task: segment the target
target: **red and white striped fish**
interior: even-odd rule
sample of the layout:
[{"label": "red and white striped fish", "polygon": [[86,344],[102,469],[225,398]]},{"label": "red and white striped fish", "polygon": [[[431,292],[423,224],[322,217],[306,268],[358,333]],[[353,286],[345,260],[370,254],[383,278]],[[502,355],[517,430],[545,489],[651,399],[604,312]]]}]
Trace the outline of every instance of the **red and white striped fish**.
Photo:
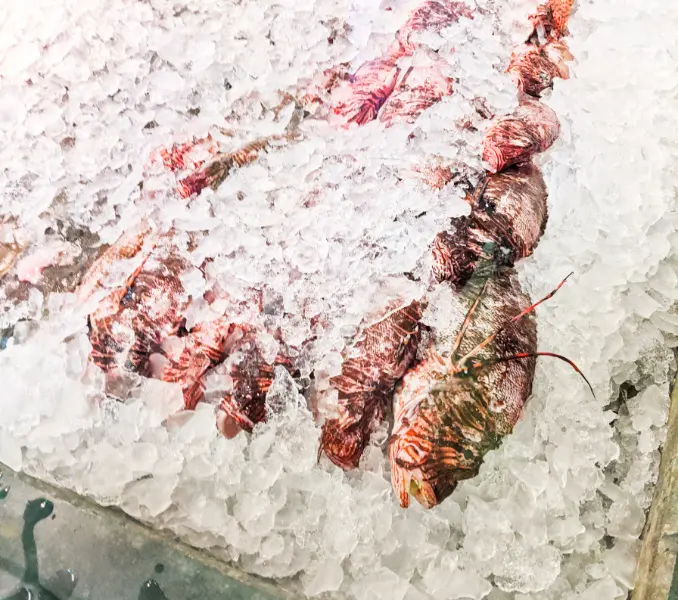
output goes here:
[{"label": "red and white striped fish", "polygon": [[492,259],[498,265],[512,265],[517,260],[531,255],[544,231],[547,220],[547,195],[546,186],[539,169],[530,162],[512,167],[499,173],[486,175],[473,192],[466,197],[471,207],[471,215],[452,219],[452,230],[438,234],[434,240],[433,249],[434,262],[432,273],[437,282],[448,281],[459,289],[470,278],[478,261]]},{"label": "red and white striped fish", "polygon": [[374,425],[383,420],[395,386],[412,362],[416,354],[420,336],[419,321],[421,317],[422,305],[416,301],[391,311],[376,322],[364,328],[343,363],[341,374],[330,380],[331,386],[338,391],[338,403],[339,417],[326,420],[322,428],[320,451],[325,453],[333,463],[344,469],[355,468],[370,438]]},{"label": "red and white striped fish", "polygon": [[422,361],[406,374],[396,391],[394,402],[394,426],[389,445],[393,485],[402,507],[408,507],[411,495],[427,508],[435,506],[451,494],[458,482],[476,475],[486,453],[500,445],[502,438],[512,431],[531,392],[536,356],[551,356],[566,361],[581,374],[575,364],[560,355],[537,352],[536,323],[531,313],[537,305],[551,297],[564,282],[533,306],[528,296],[521,291],[515,272],[510,269],[503,269],[484,280],[477,278],[458,297],[458,310],[447,327],[438,330],[435,346],[428,349]]},{"label": "red and white striped fish", "polygon": [[486,130],[483,142],[483,159],[492,172],[500,171],[509,166],[529,161],[534,155],[549,148],[557,138],[560,132],[560,124],[554,111],[546,105],[538,101],[526,98],[514,112],[498,119]]}]

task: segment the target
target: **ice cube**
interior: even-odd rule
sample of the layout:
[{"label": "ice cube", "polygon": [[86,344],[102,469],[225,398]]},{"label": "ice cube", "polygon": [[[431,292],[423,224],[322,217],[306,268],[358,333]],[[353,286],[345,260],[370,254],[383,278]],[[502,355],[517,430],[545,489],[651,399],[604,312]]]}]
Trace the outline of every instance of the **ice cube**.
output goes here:
[{"label": "ice cube", "polygon": [[636,565],[640,550],[640,542],[636,541],[630,542],[618,541],[615,546],[605,551],[603,555],[603,561],[609,573],[615,580],[619,584],[630,590],[634,587],[635,581]]},{"label": "ice cube", "polygon": [[272,559],[280,554],[285,548],[285,541],[281,535],[274,533],[262,540],[260,547],[259,556],[264,561]]},{"label": "ice cube", "polygon": [[316,596],[325,592],[333,592],[339,589],[344,579],[344,572],[340,562],[335,559],[326,558],[322,560],[312,563],[303,576],[304,592],[308,597]]},{"label": "ice cube", "polygon": [[274,380],[266,395],[266,401],[267,413],[271,416],[296,411],[305,407],[306,403],[302,396],[300,395],[296,385],[289,372],[285,367],[278,365],[274,371]]},{"label": "ice cube", "polygon": [[470,598],[476,600],[480,600],[490,593],[492,587],[487,581],[472,570],[458,569],[451,574],[448,586],[448,597],[452,599],[461,598]]},{"label": "ice cube", "polygon": [[137,395],[141,400],[148,410],[149,423],[159,424],[169,416],[184,408],[184,403],[183,394],[180,386],[174,383],[165,382],[155,379],[143,379]]},{"label": "ice cube", "polygon": [[22,467],[23,462],[21,445],[13,435],[7,431],[0,431],[0,462],[6,465],[15,471],[20,471]]},{"label": "ice cube", "polygon": [[573,597],[576,600],[616,600],[625,596],[626,592],[619,588],[611,577],[609,576],[595,582],[589,586],[582,592]]},{"label": "ice cube", "polygon": [[608,516],[609,518],[608,533],[613,536],[630,541],[637,539],[641,534],[645,520],[645,516],[643,511],[638,505],[634,498],[629,497],[624,501],[614,502],[610,508]]},{"label": "ice cube", "polygon": [[135,482],[127,487],[125,490],[123,502],[123,508],[130,511],[136,516],[141,518],[156,517],[169,508],[172,503],[172,494],[177,486],[179,479],[175,474],[174,476],[160,477],[153,476]]},{"label": "ice cube", "polygon": [[408,590],[409,586],[408,582],[402,579],[392,571],[386,568],[382,568],[375,572],[364,576],[354,582],[351,587],[351,592],[357,600],[403,600]]}]

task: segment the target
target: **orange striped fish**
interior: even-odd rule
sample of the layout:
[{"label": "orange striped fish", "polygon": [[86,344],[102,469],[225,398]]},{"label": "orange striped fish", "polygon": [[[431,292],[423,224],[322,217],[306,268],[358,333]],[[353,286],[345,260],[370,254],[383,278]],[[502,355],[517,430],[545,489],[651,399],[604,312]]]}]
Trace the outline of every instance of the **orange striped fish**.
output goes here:
[{"label": "orange striped fish", "polygon": [[430,348],[421,362],[405,375],[396,392],[394,403],[395,422],[389,446],[393,485],[402,507],[408,507],[411,495],[427,508],[437,505],[451,494],[458,482],[476,475],[486,453],[499,446],[503,437],[512,431],[531,392],[536,356],[551,356],[565,361],[581,374],[575,364],[558,354],[537,352],[536,324],[531,314],[535,307],[555,294],[565,280],[543,299],[532,305],[529,298],[520,288],[515,271],[506,269],[482,282],[477,277],[463,294],[459,294],[458,310],[445,330],[437,333],[436,348]]},{"label": "orange striped fish", "polygon": [[553,21],[559,32],[563,33],[566,29],[568,20],[575,0],[548,0],[548,5],[553,16]]}]

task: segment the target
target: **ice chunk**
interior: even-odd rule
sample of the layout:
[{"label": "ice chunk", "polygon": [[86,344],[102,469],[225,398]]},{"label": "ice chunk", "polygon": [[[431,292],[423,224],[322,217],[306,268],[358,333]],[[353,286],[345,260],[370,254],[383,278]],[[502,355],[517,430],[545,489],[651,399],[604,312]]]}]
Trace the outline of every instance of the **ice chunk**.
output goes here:
[{"label": "ice chunk", "polygon": [[560,571],[561,556],[558,550],[549,545],[542,546],[537,549],[529,547],[526,543],[517,542],[510,546],[507,553],[502,559],[499,567],[494,569],[496,582],[499,588],[506,591],[515,591],[526,593],[542,591],[554,583]]},{"label": "ice chunk", "polygon": [[132,474],[137,476],[151,473],[153,465],[158,458],[158,450],[154,444],[147,442],[137,442],[132,446],[128,455],[129,459],[129,468]]},{"label": "ice chunk", "polygon": [[350,589],[357,600],[403,600],[408,590],[409,586],[407,582],[403,580],[391,570],[383,568],[373,573],[362,577],[354,582]]},{"label": "ice chunk", "polygon": [[472,570],[458,569],[452,573],[449,583],[448,592],[448,597],[452,599],[459,598],[470,598],[476,600],[480,600],[489,594],[493,587],[487,581]]},{"label": "ice chunk", "polygon": [[510,466],[511,470],[517,478],[521,481],[536,495],[542,493],[546,488],[549,483],[549,468],[547,463],[542,461],[527,463],[526,464],[515,463]]},{"label": "ice chunk", "polygon": [[274,371],[274,380],[266,395],[266,403],[267,413],[271,416],[300,410],[307,403],[299,393],[296,385],[289,372],[285,367],[278,365]]},{"label": "ice chunk", "polygon": [[205,455],[201,454],[195,456],[185,464],[185,471],[187,475],[198,480],[201,479],[211,479],[213,475],[217,473],[217,465]]},{"label": "ice chunk", "polygon": [[279,342],[275,338],[274,336],[268,333],[261,333],[257,338],[257,346],[265,362],[269,364],[272,364],[278,354],[280,346]]},{"label": "ice chunk", "polygon": [[598,581],[597,581],[588,587],[582,592],[573,597],[577,600],[615,600],[625,596],[626,592],[619,588],[611,577],[608,576]]},{"label": "ice chunk", "polygon": [[40,57],[40,50],[37,44],[33,41],[28,41],[11,47],[0,64],[0,73],[6,76],[10,76],[17,75],[23,72],[34,63]]},{"label": "ice chunk", "polygon": [[635,582],[636,564],[640,550],[640,543],[636,541],[632,542],[625,542],[619,541],[615,546],[606,551],[603,555],[603,561],[610,575],[614,578],[616,582],[628,589],[633,589]]},{"label": "ice chunk", "polygon": [[77,379],[83,376],[87,367],[92,346],[87,336],[83,333],[75,336],[66,342],[67,346],[68,360],[66,367],[66,371],[70,377]]},{"label": "ice chunk", "polygon": [[344,578],[344,573],[340,562],[333,559],[325,559],[315,563],[310,566],[304,576],[304,593],[311,598],[325,592],[333,592],[339,589]]},{"label": "ice chunk", "polygon": [[23,462],[21,445],[13,435],[7,431],[0,431],[0,462],[5,464],[10,468],[16,471],[20,471],[22,467]]},{"label": "ice chunk", "polygon": [[178,476],[157,477],[153,476],[137,481],[126,488],[123,506],[133,514],[141,518],[156,517],[171,506],[172,502],[172,494],[176,487],[178,482]]},{"label": "ice chunk", "polygon": [[160,423],[169,416],[174,414],[183,408],[184,402],[182,391],[180,385],[161,381],[156,379],[143,379],[139,390],[138,395],[148,409],[149,413],[149,417],[153,423]]},{"label": "ice chunk", "polygon": [[634,498],[630,497],[613,503],[609,510],[609,518],[608,533],[613,536],[630,541],[638,538],[642,531],[645,520],[645,516],[643,511],[638,505]]}]

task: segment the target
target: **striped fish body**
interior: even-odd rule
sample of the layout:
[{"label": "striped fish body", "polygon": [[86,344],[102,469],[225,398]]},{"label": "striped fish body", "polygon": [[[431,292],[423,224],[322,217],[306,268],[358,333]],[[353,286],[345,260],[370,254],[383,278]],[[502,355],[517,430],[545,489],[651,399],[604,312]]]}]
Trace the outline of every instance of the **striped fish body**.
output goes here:
[{"label": "striped fish body", "polygon": [[389,126],[396,122],[412,123],[426,110],[438,102],[444,97],[452,94],[452,79],[447,72],[450,66],[435,53],[421,51],[418,56],[418,62],[405,73],[383,105],[379,113],[379,119],[385,126]]},{"label": "striped fish body", "polygon": [[338,391],[339,418],[329,419],[323,424],[320,450],[326,454],[335,465],[347,470],[357,467],[361,456],[369,441],[373,426],[383,420],[388,404],[391,399],[395,385],[412,363],[416,354],[419,341],[419,323],[422,307],[417,301],[388,313],[377,322],[365,327],[354,347],[343,363],[341,374],[330,380],[331,386]]},{"label": "striped fish body", "polygon": [[348,80],[337,86],[332,95],[332,102],[333,120],[348,125],[352,123],[363,125],[375,119],[379,111],[395,88],[401,71],[396,64],[402,53],[396,53],[364,63]]},{"label": "striped fish body", "polygon": [[547,191],[542,175],[536,166],[529,162],[495,174],[490,174],[481,181],[474,192],[466,198],[472,208],[471,215],[452,219],[453,230],[437,234],[433,246],[433,276],[439,282],[448,281],[457,288],[461,288],[471,276],[479,260],[491,259],[499,266],[512,266],[516,260],[531,255],[544,231],[547,220]]},{"label": "striped fish body", "polygon": [[142,267],[130,278],[125,289],[114,291],[89,318],[90,336],[92,347],[91,357],[94,363],[108,373],[115,373],[122,369],[127,369],[147,377],[152,375],[153,368],[151,360],[152,354],[163,354],[162,347],[166,340],[176,335],[183,323],[183,313],[189,301],[179,277],[190,266],[167,247],[156,251],[145,260]]},{"label": "striped fish body", "polygon": [[554,40],[542,46],[531,44],[525,44],[517,49],[512,55],[510,64],[507,70],[513,77],[519,89],[526,94],[538,98],[544,90],[551,88],[555,78],[567,79],[569,75],[569,70],[566,62],[573,58],[564,40]]},{"label": "striped fish body", "polygon": [[412,11],[407,21],[396,33],[396,39],[409,55],[415,50],[416,46],[411,39],[412,35],[418,32],[429,31],[437,33],[456,22],[462,17],[467,18],[472,18],[471,10],[467,4],[449,0],[427,0]]},{"label": "striped fish body", "polygon": [[[459,306],[445,331],[439,331],[435,345],[426,352],[423,360],[406,374],[396,391],[394,402],[394,427],[389,446],[393,485],[402,507],[408,506],[411,494],[423,505],[430,508],[441,502],[453,492],[458,481],[475,476],[486,453],[500,444],[502,437],[511,432],[531,391],[535,365],[535,358],[492,364],[465,374],[454,366],[454,359],[449,354],[468,310],[477,297],[478,286],[475,279],[459,297]],[[531,304],[528,296],[521,291],[514,271],[507,268],[489,280],[455,357],[462,357],[500,327]],[[504,329],[494,341],[476,355],[474,359],[489,360],[536,351],[537,338],[535,320],[530,315]]]},{"label": "striped fish body", "polygon": [[266,404],[267,393],[275,378],[275,366],[283,366],[289,371],[293,370],[292,360],[282,354],[278,354],[272,364],[265,362],[253,339],[246,336],[233,348],[228,359],[216,368],[217,372],[228,375],[231,388],[225,391],[217,409],[217,428],[227,438],[233,437],[241,430],[251,432],[256,424],[266,421],[269,416]]},{"label": "striped fish body", "polygon": [[560,130],[560,125],[554,111],[544,104],[532,99],[527,99],[511,114],[500,118],[487,129],[483,142],[483,159],[488,165],[492,172],[498,172],[509,166],[529,161],[536,154],[549,148],[558,137]]}]

